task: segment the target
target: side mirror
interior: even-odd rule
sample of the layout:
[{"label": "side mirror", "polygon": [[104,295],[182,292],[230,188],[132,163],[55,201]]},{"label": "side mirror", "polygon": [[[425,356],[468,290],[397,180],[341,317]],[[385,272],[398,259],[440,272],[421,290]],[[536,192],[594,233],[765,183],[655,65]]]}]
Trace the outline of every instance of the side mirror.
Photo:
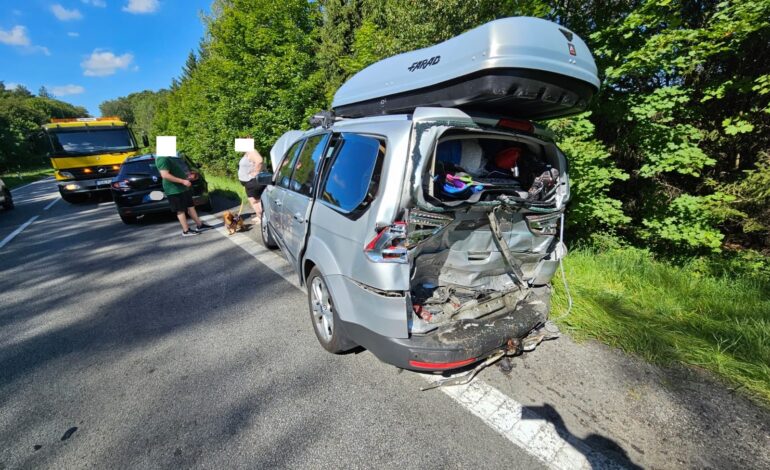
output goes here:
[{"label": "side mirror", "polygon": [[257,178],[257,183],[261,185],[267,185],[272,184],[273,178],[273,173],[269,172],[262,172],[257,175],[256,180]]},{"label": "side mirror", "polygon": [[142,142],[144,147],[149,147],[150,145],[149,139],[147,135],[143,133],[142,138]]}]

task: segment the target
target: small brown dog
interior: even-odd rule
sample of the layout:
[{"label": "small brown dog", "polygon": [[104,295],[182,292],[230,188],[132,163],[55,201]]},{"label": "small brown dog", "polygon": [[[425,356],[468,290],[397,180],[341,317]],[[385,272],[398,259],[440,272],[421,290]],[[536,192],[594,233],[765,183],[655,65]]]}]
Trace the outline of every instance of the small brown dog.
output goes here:
[{"label": "small brown dog", "polygon": [[244,230],[244,221],[240,214],[236,215],[228,210],[223,213],[222,215],[224,223],[229,235],[239,232]]}]

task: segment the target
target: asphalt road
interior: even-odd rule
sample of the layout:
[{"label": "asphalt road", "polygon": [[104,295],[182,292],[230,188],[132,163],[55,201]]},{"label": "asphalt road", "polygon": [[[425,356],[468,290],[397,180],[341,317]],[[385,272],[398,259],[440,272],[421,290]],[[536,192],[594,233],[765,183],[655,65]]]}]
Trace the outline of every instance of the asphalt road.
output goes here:
[{"label": "asphalt road", "polygon": [[[44,213],[41,206],[54,184],[48,181],[18,192],[16,213],[0,212],[3,234],[34,215],[40,217],[0,251],[0,468],[160,468],[197,466],[210,468],[267,467],[337,468],[376,467],[426,468],[517,467],[537,468],[542,465],[441,393],[419,393],[423,378],[379,363],[369,352],[339,356],[328,354],[319,346],[310,327],[305,294],[243,252],[214,230],[194,238],[181,238],[177,222],[168,217],[157,217],[136,226],[123,226],[111,203],[70,205],[61,201]],[[38,202],[24,203],[27,194]]]},{"label": "asphalt road", "polygon": [[594,468],[767,468],[770,464],[770,414],[705,375],[686,369],[660,369],[595,343],[576,344],[564,336],[514,360],[511,375],[490,367],[469,387],[419,392],[427,377],[386,366],[366,351],[337,356],[326,353],[317,343],[308,317],[306,293],[294,286],[281,258],[258,247],[256,231],[229,238],[214,230],[193,238],[182,238],[177,222],[168,216],[152,217],[132,227],[122,224],[110,202],[71,205],[57,199],[54,183],[48,180],[15,191],[17,210],[0,212],[0,242],[36,215],[36,220],[0,249],[0,468],[273,468],[577,468],[576,461]]}]

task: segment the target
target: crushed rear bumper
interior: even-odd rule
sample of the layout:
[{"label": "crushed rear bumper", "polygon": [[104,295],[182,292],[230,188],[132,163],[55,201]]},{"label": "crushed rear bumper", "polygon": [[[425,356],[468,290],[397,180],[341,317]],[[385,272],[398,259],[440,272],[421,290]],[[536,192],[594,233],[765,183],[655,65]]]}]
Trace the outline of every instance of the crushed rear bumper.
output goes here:
[{"label": "crushed rear bumper", "polygon": [[487,318],[468,320],[461,320],[445,325],[425,335],[412,335],[408,338],[390,338],[377,334],[358,324],[342,322],[343,329],[350,339],[369,350],[382,361],[392,364],[400,368],[423,371],[447,370],[462,367],[479,361],[503,346],[511,339],[519,339],[524,337],[534,328],[546,321],[550,305],[550,286],[533,288],[527,299],[519,304],[514,311],[497,316],[491,315]]}]

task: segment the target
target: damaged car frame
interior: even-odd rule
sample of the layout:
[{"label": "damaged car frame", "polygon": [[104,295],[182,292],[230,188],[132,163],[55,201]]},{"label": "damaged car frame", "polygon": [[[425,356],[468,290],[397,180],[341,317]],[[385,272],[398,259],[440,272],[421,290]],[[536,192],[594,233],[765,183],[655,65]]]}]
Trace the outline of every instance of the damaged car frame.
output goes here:
[{"label": "damaged car frame", "polygon": [[[405,369],[436,371],[467,367],[503,350],[520,348],[523,338],[535,335],[547,320],[550,307],[551,280],[566,249],[559,234],[570,193],[567,161],[548,131],[530,121],[579,113],[599,86],[595,65],[583,41],[552,23],[531,18],[500,19],[437,46],[387,59],[360,72],[338,90],[332,112],[321,116],[313,130],[287,132],[270,151],[276,172],[261,174],[258,179],[267,186],[263,194],[262,239],[269,248],[279,247],[307,289],[310,314],[316,336],[325,349],[336,354],[361,345],[386,362]],[[432,64],[439,76],[399,90],[381,70],[408,70],[421,55],[442,58]],[[564,46],[565,64],[520,67],[528,39],[535,33],[554,50]],[[487,44],[486,62],[473,65],[475,71],[464,73],[465,62],[448,58],[468,44]],[[505,63],[505,45],[520,55]],[[379,92],[365,92],[367,82]]]}]

